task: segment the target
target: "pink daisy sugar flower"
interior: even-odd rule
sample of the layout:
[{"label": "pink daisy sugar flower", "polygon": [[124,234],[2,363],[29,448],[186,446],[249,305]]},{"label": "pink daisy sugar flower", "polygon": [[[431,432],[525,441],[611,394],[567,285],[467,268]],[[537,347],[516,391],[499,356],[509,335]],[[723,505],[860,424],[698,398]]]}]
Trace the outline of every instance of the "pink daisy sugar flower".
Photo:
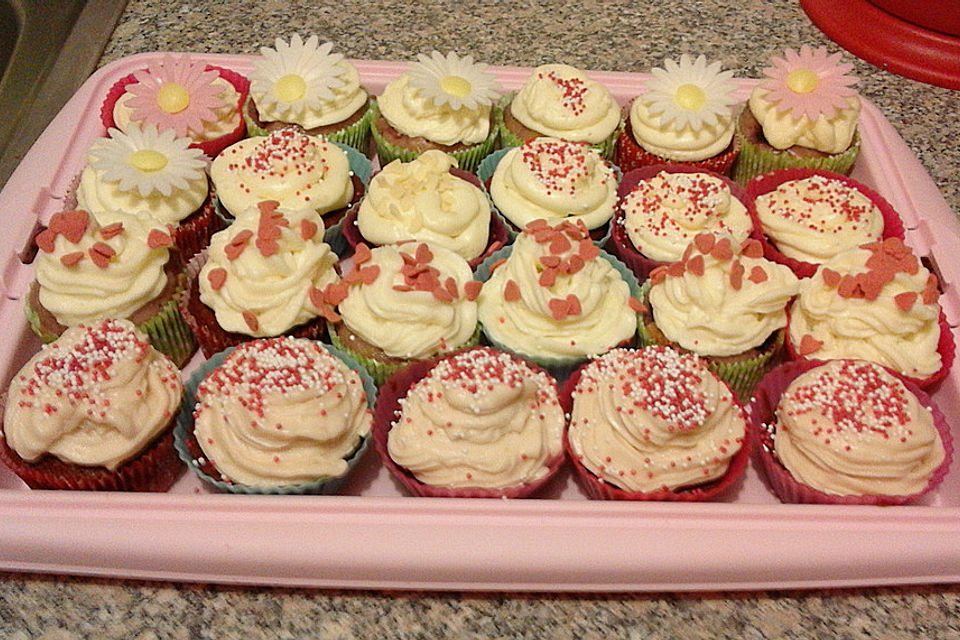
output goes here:
[{"label": "pink daisy sugar flower", "polygon": [[779,112],[789,111],[794,119],[798,120],[805,116],[813,122],[820,117],[831,118],[837,111],[845,106],[846,99],[858,95],[852,87],[859,79],[848,74],[853,68],[853,64],[840,62],[842,53],[828,54],[826,48],[813,49],[803,44],[799,53],[789,48],[785,50],[785,56],[772,58],[773,66],[762,70],[766,78],[758,85],[769,92],[767,98],[776,105]]},{"label": "pink daisy sugar flower", "polygon": [[127,103],[132,110],[131,121],[154,125],[160,130],[173,129],[178,137],[185,137],[202,132],[205,122],[212,122],[218,119],[216,111],[226,105],[219,95],[224,89],[213,82],[220,77],[216,70],[207,71],[204,62],[191,62],[188,56],[177,57],[163,56],[159,61],[150,65],[146,69],[133,72],[137,82],[128,85],[126,91],[132,96]]}]

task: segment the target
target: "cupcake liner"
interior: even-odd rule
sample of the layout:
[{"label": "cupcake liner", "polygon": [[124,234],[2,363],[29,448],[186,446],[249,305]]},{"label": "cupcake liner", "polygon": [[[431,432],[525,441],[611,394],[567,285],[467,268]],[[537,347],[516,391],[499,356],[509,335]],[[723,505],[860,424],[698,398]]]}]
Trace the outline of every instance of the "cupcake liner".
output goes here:
[{"label": "cupcake liner", "polygon": [[[237,126],[230,132],[214,139],[203,142],[195,142],[189,147],[201,149],[210,159],[215,157],[228,146],[242,139],[246,134],[246,123],[242,115],[243,107],[249,92],[249,81],[240,74],[224,68],[208,64],[205,68],[208,71],[217,71],[221,77],[232,85],[239,94],[237,108],[240,115]],[[119,98],[125,93],[127,85],[138,82],[132,73],[118,80],[110,89],[101,107],[100,114],[101,121],[105,128],[109,129],[116,126],[113,115],[114,106]]]},{"label": "cupcake liner", "polygon": [[753,177],[745,186],[746,197],[745,201],[754,224],[754,238],[762,243],[766,259],[788,266],[799,278],[812,277],[820,264],[796,260],[781,253],[763,231],[763,227],[754,203],[759,196],[773,191],[783,183],[805,179],[815,175],[826,177],[840,182],[864,195],[880,210],[883,220],[882,239],[894,237],[902,240],[906,237],[902,220],[887,200],[865,185],[844,175],[819,169],[806,167],[779,170]]},{"label": "cupcake liner", "polygon": [[678,173],[704,173],[715,177],[723,181],[730,191],[732,196],[747,206],[747,197],[744,189],[727,176],[710,170],[687,164],[661,164],[645,166],[631,170],[624,174],[618,189],[619,204],[611,224],[610,242],[608,246],[613,254],[626,264],[641,282],[645,280],[653,270],[668,263],[653,260],[640,253],[629,238],[625,225],[625,213],[622,207],[623,200],[640,182],[651,179],[661,172]]},{"label": "cupcake liner", "polygon": [[521,485],[499,489],[469,488],[458,489],[434,486],[419,481],[412,473],[401,467],[390,457],[387,446],[389,432],[395,417],[400,414],[400,399],[405,397],[411,386],[424,377],[441,360],[454,354],[447,354],[445,356],[414,362],[396,371],[380,388],[374,414],[373,443],[382,463],[407,492],[418,497],[459,498],[489,498],[510,499],[527,498],[531,496],[553,479],[564,463],[565,457],[562,453],[548,463],[549,473],[535,481]]},{"label": "cupcake liner", "polygon": [[[697,502],[712,500],[725,493],[740,482],[745,472],[750,456],[750,445],[749,430],[745,435],[740,449],[731,459],[726,472],[719,478],[700,485],[673,490],[663,488],[655,491],[646,492],[625,490],[602,480],[585,467],[573,450],[569,440],[568,430],[564,431],[564,448],[574,468],[579,484],[591,499],[605,500]],[[566,413],[570,416],[573,406],[573,393],[579,381],[582,372],[589,363],[584,363],[573,372],[564,383],[561,390],[560,399]],[[743,409],[742,404],[734,400]]]},{"label": "cupcake liner", "polygon": [[845,151],[828,156],[810,157],[801,157],[788,152],[760,146],[752,142],[742,133],[738,118],[737,136],[740,140],[741,149],[730,174],[737,183],[744,184],[753,177],[775,170],[791,168],[814,168],[845,175],[850,173],[859,154],[861,139],[859,131],[855,134],[850,146]]},{"label": "cupcake liner", "polygon": [[200,210],[184,219],[176,226],[171,234],[176,247],[185,261],[207,247],[213,234],[224,227],[224,223],[221,217],[216,214],[215,195],[211,194]]},{"label": "cupcake liner", "polygon": [[[348,146],[365,156],[369,148],[370,130],[370,125],[374,113],[369,102],[362,116],[356,121],[337,130],[323,135],[328,140]],[[248,137],[268,136],[270,131],[257,124],[249,114],[246,103],[242,110],[246,125]],[[303,130],[302,126],[294,124],[288,125]],[[253,99],[248,96],[248,103]]]},{"label": "cupcake liner", "polygon": [[[380,113],[375,100],[371,107],[372,114],[370,124],[370,132],[375,144],[381,168],[394,160],[399,159],[404,162],[408,162],[421,155],[422,151],[404,148],[386,139],[378,128],[377,123]],[[465,171],[474,172],[485,156],[492,152],[496,144],[498,131],[496,126],[491,126],[489,135],[484,141],[461,150],[446,152],[457,160],[457,166]],[[498,109],[495,105],[493,109],[495,120]]]},{"label": "cupcake liner", "polygon": [[953,453],[953,439],[946,418],[929,396],[916,385],[893,372],[933,415],[934,425],[941,437],[945,453],[944,460],[931,477],[926,487],[921,491],[910,495],[898,496],[870,495],[837,495],[821,492],[797,481],[777,459],[773,451],[772,437],[768,430],[775,422],[775,412],[781,396],[792,381],[803,373],[825,363],[817,359],[784,363],[768,373],[756,388],[755,396],[748,409],[751,435],[758,465],[772,490],[781,501],[787,503],[801,503],[886,506],[908,504],[917,500],[937,487],[943,480],[952,461]]},{"label": "cupcake liner", "polygon": [[[363,438],[357,448],[347,459],[348,469],[342,476],[319,478],[310,482],[291,485],[265,486],[255,486],[223,480],[213,464],[206,459],[195,437],[193,412],[195,407],[197,390],[201,382],[217,367],[221,365],[234,347],[230,347],[214,355],[203,363],[194,372],[184,386],[184,395],[173,432],[176,453],[192,472],[205,484],[223,493],[254,495],[330,495],[336,493],[346,478],[362,457],[369,443],[370,436]],[[335,356],[360,375],[364,388],[368,406],[372,411],[376,403],[377,387],[366,373],[350,356],[331,346],[320,341],[319,345]]]},{"label": "cupcake liner", "polygon": [[[34,462],[23,460],[8,444],[0,428],[0,460],[32,489],[99,491],[166,492],[177,480],[184,469],[174,447],[173,426],[172,419],[170,425],[138,454],[112,471],[104,467],[88,467],[64,462],[51,455],[46,455]],[[7,397],[5,393],[0,398],[0,416],[4,415],[5,402]]]}]

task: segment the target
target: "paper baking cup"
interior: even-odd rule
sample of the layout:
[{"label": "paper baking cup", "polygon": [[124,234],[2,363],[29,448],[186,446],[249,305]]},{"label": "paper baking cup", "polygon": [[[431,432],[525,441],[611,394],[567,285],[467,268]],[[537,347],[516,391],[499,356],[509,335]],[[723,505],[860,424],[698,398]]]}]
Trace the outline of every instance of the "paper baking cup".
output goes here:
[{"label": "paper baking cup", "polygon": [[[369,102],[362,116],[356,121],[335,131],[322,135],[328,140],[346,145],[366,156],[369,147],[370,131],[370,124],[372,120],[373,112]],[[269,135],[270,131],[258,125],[249,115],[246,103],[242,111],[246,124],[248,137],[264,136]],[[292,124],[288,126],[303,130],[302,125]],[[247,102],[254,100],[251,95]]]},{"label": "paper baking cup", "polygon": [[[262,486],[252,486],[223,479],[211,462],[207,460],[195,437],[193,412],[196,404],[196,393],[201,382],[217,367],[221,365],[233,348],[229,348],[205,361],[191,376],[185,385],[184,396],[177,418],[177,425],[173,432],[176,451],[181,461],[207,485],[221,492],[227,493],[253,495],[303,495],[312,494],[327,495],[336,493],[350,472],[362,457],[370,440],[369,436],[363,438],[357,448],[347,459],[348,468],[344,475],[337,477],[322,477],[310,482],[292,485]],[[332,346],[318,342],[318,344],[359,374],[363,384],[368,406],[373,411],[377,396],[376,384],[351,357]]]},{"label": "paper baking cup", "polygon": [[943,462],[934,472],[923,490],[914,494],[899,496],[873,495],[837,495],[821,492],[797,481],[777,459],[773,451],[772,435],[766,430],[776,422],[775,412],[781,396],[793,380],[802,374],[825,363],[817,359],[784,363],[768,373],[756,388],[754,398],[748,408],[751,435],[758,465],[772,490],[783,503],[799,503],[886,506],[908,504],[917,500],[937,487],[942,481],[949,469],[953,455],[953,439],[946,418],[928,395],[912,382],[898,375],[909,391],[916,395],[922,405],[930,409],[933,415],[934,425],[941,437],[945,454]]},{"label": "paper baking cup", "polygon": [[[650,492],[630,491],[615,486],[599,478],[588,469],[574,452],[569,440],[569,424],[564,433],[564,447],[568,457],[573,465],[578,482],[590,498],[601,500],[658,501],[696,502],[712,500],[722,496],[739,484],[745,472],[750,456],[750,444],[749,429],[745,433],[740,450],[731,458],[727,469],[723,476],[701,485],[673,490],[665,488]],[[565,411],[570,416],[573,406],[573,393],[579,381],[582,372],[589,363],[585,363],[573,372],[563,385],[560,398]],[[742,406],[734,397],[733,401],[743,410]]]},{"label": "paper baking cup", "polygon": [[815,175],[835,180],[867,197],[879,210],[883,219],[882,239],[894,237],[904,240],[905,234],[902,220],[887,200],[865,185],[844,175],[819,169],[807,168],[795,168],[778,170],[754,177],[745,186],[745,202],[754,224],[754,238],[763,244],[765,258],[789,267],[799,278],[812,277],[820,265],[791,258],[780,252],[764,232],[756,207],[756,200],[759,196],[774,191],[782,184],[792,181],[805,179]]},{"label": "paper baking cup", "polygon": [[[548,472],[542,477],[530,483],[498,489],[480,488],[463,488],[459,489],[435,486],[421,482],[411,473],[393,461],[389,454],[387,445],[389,433],[393,422],[400,414],[400,399],[405,397],[410,387],[425,376],[443,357],[411,363],[395,372],[380,388],[374,413],[373,444],[382,463],[407,492],[414,496],[448,498],[488,498],[513,499],[530,497],[554,478],[566,459],[563,452],[548,463]],[[526,362],[532,368],[537,369],[536,365]]]},{"label": "paper baking cup", "polygon": [[845,175],[850,173],[859,154],[861,145],[860,131],[856,132],[850,146],[845,151],[828,156],[808,157],[797,156],[789,152],[761,146],[750,141],[742,132],[738,117],[737,136],[740,140],[741,149],[730,174],[737,183],[744,184],[754,177],[775,170],[793,168],[815,168]]}]

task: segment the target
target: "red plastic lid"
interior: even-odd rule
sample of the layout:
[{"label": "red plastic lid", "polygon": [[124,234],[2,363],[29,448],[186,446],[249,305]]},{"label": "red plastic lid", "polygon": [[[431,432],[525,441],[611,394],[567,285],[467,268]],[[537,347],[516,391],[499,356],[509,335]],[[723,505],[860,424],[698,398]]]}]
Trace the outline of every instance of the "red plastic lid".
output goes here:
[{"label": "red plastic lid", "polygon": [[960,89],[960,38],[926,29],[906,21],[883,10],[867,0],[801,0],[800,4],[813,23],[835,42],[855,55],[879,67],[905,77],[952,89]]}]

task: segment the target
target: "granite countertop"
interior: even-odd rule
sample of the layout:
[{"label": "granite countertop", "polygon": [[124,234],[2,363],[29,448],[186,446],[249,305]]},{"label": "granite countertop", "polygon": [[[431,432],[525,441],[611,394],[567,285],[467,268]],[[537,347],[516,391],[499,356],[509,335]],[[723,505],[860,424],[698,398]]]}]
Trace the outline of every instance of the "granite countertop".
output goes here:
[{"label": "granite countertop", "polygon": [[[408,593],[364,591],[332,591],[160,583],[72,577],[0,574],[0,637],[16,639],[131,638],[341,638],[364,637],[393,638],[475,637],[506,638],[647,638],[954,637],[960,634],[960,584],[835,590],[726,593],[581,595],[563,594]],[[102,65],[136,52],[175,51],[253,54],[279,36],[317,33],[351,58],[407,60],[430,50],[469,52],[489,64],[526,66],[561,61],[586,69],[644,72],[683,52],[702,53],[743,77],[757,77],[771,54],[806,43],[839,49],[812,25],[796,2],[785,0],[685,0],[668,3],[586,1],[582,2],[410,1],[204,0],[131,0],[102,57]],[[937,184],[954,212],[960,211],[960,118],[960,93],[901,78],[856,59],[859,88],[895,126]]]}]

